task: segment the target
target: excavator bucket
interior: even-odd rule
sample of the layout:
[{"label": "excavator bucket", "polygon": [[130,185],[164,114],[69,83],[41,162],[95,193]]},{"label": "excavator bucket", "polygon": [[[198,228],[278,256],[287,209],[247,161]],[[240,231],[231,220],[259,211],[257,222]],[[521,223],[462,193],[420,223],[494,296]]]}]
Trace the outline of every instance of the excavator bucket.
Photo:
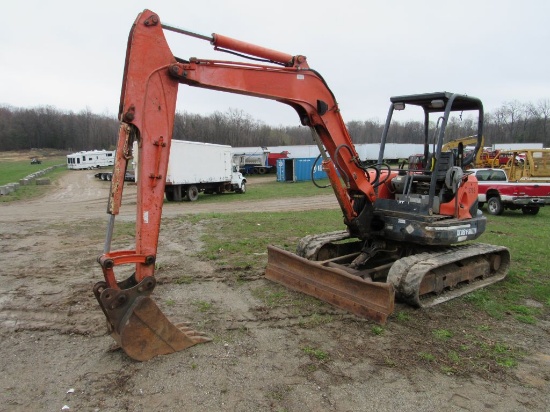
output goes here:
[{"label": "excavator bucket", "polygon": [[366,280],[348,273],[341,269],[322,264],[324,262],[311,261],[279,248],[269,245],[268,250],[268,261],[265,276],[269,279],[282,284],[291,289],[307,294],[362,317],[371,319],[381,324],[385,323],[388,317],[394,310],[394,290],[391,284]]},{"label": "excavator bucket", "polygon": [[117,283],[122,289],[107,288],[107,282],[98,282],[94,288],[94,293],[107,319],[108,329],[111,335],[128,356],[138,361],[145,361],[159,355],[164,355],[183,350],[196,344],[210,341],[211,339],[190,328],[188,324],[173,325],[149,296],[157,283],[153,277],[147,277],[141,282],[126,289],[122,287],[132,285],[133,276],[126,281]]}]

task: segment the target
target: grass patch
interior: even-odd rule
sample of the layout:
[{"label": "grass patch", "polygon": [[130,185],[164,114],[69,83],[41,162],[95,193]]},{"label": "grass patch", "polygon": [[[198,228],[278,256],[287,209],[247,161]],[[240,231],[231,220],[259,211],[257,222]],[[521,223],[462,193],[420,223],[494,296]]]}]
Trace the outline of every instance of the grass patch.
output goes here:
[{"label": "grass patch", "polygon": [[454,334],[450,331],[443,329],[437,329],[432,332],[432,333],[435,338],[439,340],[446,340],[450,339],[453,335]]},{"label": "grass patch", "polygon": [[183,275],[176,279],[175,282],[176,284],[185,285],[193,283],[194,280],[193,277],[185,275]]},{"label": "grass patch", "polygon": [[[51,171],[43,175],[42,177],[50,179],[51,183],[50,185],[36,185],[33,181],[31,184],[23,186],[24,185],[19,186],[18,189],[8,195],[0,196],[0,203],[4,203],[36,198],[41,196],[51,190],[52,185],[56,185],[56,180],[64,174],[70,172],[66,168],[60,167],[51,170]],[[15,170],[8,171],[7,175],[3,176],[1,170],[0,171],[0,176],[2,181],[1,185],[9,183],[18,183],[20,179],[22,179],[28,175],[22,172]],[[0,169],[8,169],[10,168],[0,162]],[[40,167],[44,165],[32,165]],[[41,170],[39,169],[35,169],[34,171]]]},{"label": "grass patch", "polygon": [[484,351],[486,351],[487,355],[495,361],[497,365],[507,368],[511,368],[517,366],[519,357],[520,359],[523,353],[499,342],[494,343],[481,345]]},{"label": "grass patch", "polygon": [[[543,229],[550,227],[550,208],[541,208],[537,216],[525,216],[519,211],[507,211],[501,216],[486,215],[488,220],[486,232],[480,237],[480,242],[505,246],[510,249],[512,261],[510,271],[505,281],[500,282],[489,288],[483,289],[467,295],[463,299],[483,310],[495,319],[502,319],[511,314],[518,322],[532,324],[536,323],[539,318],[549,311],[550,303],[550,279],[547,275],[550,271],[550,260],[542,257],[547,255],[547,246],[550,242],[550,231]],[[527,299],[537,304],[533,307],[525,304]]]},{"label": "grass patch", "polygon": [[197,307],[199,311],[204,313],[209,311],[212,309],[213,305],[212,303],[200,300],[196,301],[193,301],[192,304],[196,307]]},{"label": "grass patch", "polygon": [[[511,314],[518,322],[532,324],[547,313],[550,306],[550,278],[545,274],[550,273],[550,260],[540,258],[546,255],[546,245],[550,243],[550,230],[533,230],[537,228],[550,227],[550,208],[542,208],[537,216],[526,216],[518,212],[508,212],[501,216],[488,216],[487,231],[480,237],[480,242],[505,246],[511,250],[512,262],[508,277],[504,281],[469,294],[461,299],[477,307],[496,319],[503,319]],[[342,229],[342,213],[338,210],[316,210],[304,212],[297,212],[206,214],[186,216],[182,219],[200,222],[204,229],[202,239],[205,246],[197,257],[213,261],[220,266],[227,265],[239,269],[255,272],[262,272],[267,262],[266,248],[268,244],[274,244],[293,252],[300,238],[306,235]],[[411,320],[411,315],[404,310],[394,315],[397,321],[404,322]],[[287,184],[292,187],[287,194],[298,187],[296,194],[304,195],[303,190],[309,183]],[[275,196],[269,183],[258,185],[265,195]],[[540,304],[542,308],[525,305],[526,299]],[[273,185],[286,185],[274,181]],[[276,192],[277,197],[283,195]]]},{"label": "grass patch", "polygon": [[[66,156],[58,154],[52,155],[32,152],[22,155],[18,152],[0,152],[0,185],[4,185],[10,183],[17,183],[22,179],[33,173],[47,168],[51,166],[66,164]],[[25,186],[20,186],[16,191],[4,196],[0,196],[0,203],[17,201],[39,197],[46,193],[51,189],[51,185],[38,185],[33,183]],[[42,176],[50,179],[52,185],[63,174],[69,171],[64,167],[58,167]],[[43,162],[40,164],[30,164],[31,157],[37,157]]]},{"label": "grass patch", "polygon": [[455,368],[447,366],[442,366],[441,369],[442,372],[447,375],[452,375],[456,373],[456,372]]},{"label": "grass patch", "polygon": [[461,362],[461,359],[459,353],[453,350],[451,350],[450,352],[449,350],[448,356],[449,360],[454,363],[458,363],[457,364]]},{"label": "grass patch", "polygon": [[[277,182],[274,174],[268,182],[266,177],[246,176],[248,183],[256,179],[260,179],[264,182],[253,186],[249,184],[245,194],[228,193],[224,194],[209,195],[203,193],[199,194],[198,202],[205,203],[216,203],[254,201],[277,198],[302,197],[309,197],[329,194],[333,193],[331,188],[322,189],[318,188],[309,181],[303,182]],[[328,178],[317,183],[323,185],[328,184]]]},{"label": "grass patch", "polygon": [[436,358],[433,354],[426,352],[422,352],[418,353],[419,358],[423,360],[428,362],[432,362],[436,360]]},{"label": "grass patch", "polygon": [[[66,164],[66,156],[56,156],[45,158],[41,158],[43,164],[30,164],[31,155],[27,158],[7,158],[4,156],[9,156],[9,152],[3,152],[0,161],[0,186],[8,183],[17,182],[22,179],[31,174],[51,166]],[[60,167],[61,170],[66,171],[68,170],[64,167]]]},{"label": "grass patch", "polygon": [[411,316],[408,312],[402,311],[400,311],[395,314],[395,319],[400,322],[406,322],[410,320],[411,320]]},{"label": "grass patch", "polygon": [[472,325],[471,327],[457,334],[444,330],[434,330],[433,337],[438,344],[434,348],[433,357],[430,361],[439,366],[441,371],[447,374],[452,374],[463,373],[466,371],[494,371],[499,368],[511,368],[517,366],[518,362],[524,355],[523,351],[495,339],[488,328]]},{"label": "grass patch", "polygon": [[384,332],[384,328],[380,326],[376,325],[372,327],[371,330],[373,334],[379,336],[383,334]]},{"label": "grass patch", "polygon": [[333,320],[332,316],[328,314],[322,314],[314,313],[310,316],[302,317],[299,322],[300,327],[307,328],[311,328],[321,326],[332,322]]},{"label": "grass patch", "polygon": [[198,254],[199,259],[215,261],[220,266],[228,265],[234,268],[254,271],[263,270],[267,262],[267,244],[274,244],[294,252],[300,238],[308,234],[319,233],[343,229],[341,211],[335,210],[316,210],[318,211],[300,212],[247,213],[209,214],[193,215],[182,218],[186,220],[200,222],[203,227],[203,237],[204,247]]},{"label": "grass patch", "polygon": [[314,358],[320,361],[325,361],[329,359],[329,354],[326,352],[320,349],[316,349],[311,347],[306,347],[302,348],[303,352],[310,356],[312,358]]},{"label": "grass patch", "polygon": [[269,283],[269,286],[262,286],[251,288],[251,295],[260,301],[263,308],[271,309],[276,308],[286,308],[292,314],[301,318],[299,324],[303,327],[313,327],[332,322],[332,316],[328,314],[317,313],[324,304],[323,302],[313,297],[289,290],[283,286],[275,283]]},{"label": "grass patch", "polygon": [[274,290],[274,288],[268,287],[262,287],[251,290],[252,296],[262,301],[263,305],[272,308],[277,306],[281,306],[285,303],[289,301],[288,294],[286,290]]}]

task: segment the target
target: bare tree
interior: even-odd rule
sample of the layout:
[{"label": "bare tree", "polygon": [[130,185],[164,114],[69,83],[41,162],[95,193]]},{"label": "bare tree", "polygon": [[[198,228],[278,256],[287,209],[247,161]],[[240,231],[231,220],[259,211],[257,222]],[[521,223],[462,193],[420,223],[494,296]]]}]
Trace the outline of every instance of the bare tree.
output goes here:
[{"label": "bare tree", "polygon": [[[0,150],[18,150],[43,147],[57,148],[71,151],[107,148],[115,148],[117,139],[118,121],[108,115],[96,115],[88,108],[78,113],[60,111],[50,106],[34,108],[16,108],[3,105],[0,109]],[[239,146],[268,146],[314,144],[309,128],[301,126],[286,127],[282,126],[274,127],[254,119],[251,115],[241,110],[230,109],[225,112],[215,112],[207,116],[185,112],[176,113],[173,138]],[[492,113],[485,113],[485,144],[516,142],[541,142],[546,147],[550,146],[550,100],[546,99],[535,103],[523,104],[517,101],[507,102]],[[376,120],[359,121],[355,120],[347,123],[348,130],[355,143],[379,143],[384,124]],[[423,126],[421,122],[413,121],[401,121],[393,124],[388,142],[397,143],[423,143]],[[452,118],[448,125],[449,138],[453,138],[471,135],[477,132],[474,119],[467,118]]]}]

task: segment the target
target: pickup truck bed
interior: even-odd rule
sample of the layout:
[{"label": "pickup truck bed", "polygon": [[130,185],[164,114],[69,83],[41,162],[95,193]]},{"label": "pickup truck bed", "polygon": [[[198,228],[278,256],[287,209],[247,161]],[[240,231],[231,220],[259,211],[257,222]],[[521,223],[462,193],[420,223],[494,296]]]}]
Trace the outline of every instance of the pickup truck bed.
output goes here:
[{"label": "pickup truck bed", "polygon": [[488,213],[495,215],[501,215],[505,209],[516,210],[522,210],[523,213],[529,215],[536,215],[541,207],[550,204],[550,183],[543,183],[524,181],[514,182],[510,182],[507,177],[506,172],[502,169],[472,169],[471,172],[475,173],[478,180],[478,200],[480,209],[486,202]]}]

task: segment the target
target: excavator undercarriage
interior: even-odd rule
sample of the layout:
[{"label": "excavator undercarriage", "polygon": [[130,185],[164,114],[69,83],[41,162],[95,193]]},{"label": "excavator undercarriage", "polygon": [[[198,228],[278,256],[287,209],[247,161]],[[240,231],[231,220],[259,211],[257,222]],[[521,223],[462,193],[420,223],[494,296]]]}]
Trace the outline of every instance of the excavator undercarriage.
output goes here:
[{"label": "excavator undercarriage", "polygon": [[339,231],[319,235],[309,235],[299,242],[296,255],[274,246],[268,247],[268,263],[265,276],[294,290],[311,295],[357,315],[384,323],[394,310],[394,299],[415,307],[430,307],[489,285],[505,278],[511,262],[508,248],[478,243],[456,246],[420,246],[412,244],[391,244],[384,242],[384,249],[366,260],[364,241],[350,239],[348,231]]}]

